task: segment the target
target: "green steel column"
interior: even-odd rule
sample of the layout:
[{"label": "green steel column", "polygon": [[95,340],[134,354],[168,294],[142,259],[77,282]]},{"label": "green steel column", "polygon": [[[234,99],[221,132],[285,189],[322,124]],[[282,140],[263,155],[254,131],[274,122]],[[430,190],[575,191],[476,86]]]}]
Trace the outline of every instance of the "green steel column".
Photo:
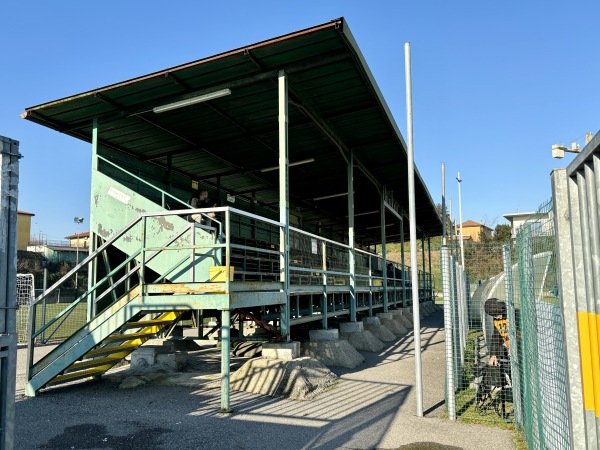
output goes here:
[{"label": "green steel column", "polygon": [[347,164],[348,180],[348,233],[349,255],[349,268],[350,278],[349,282],[350,294],[350,322],[356,322],[356,288],[355,265],[355,257],[354,214],[353,169],[353,152],[350,151],[349,159]]},{"label": "green steel column", "polygon": [[230,407],[230,310],[222,310],[221,313],[221,411],[223,413],[229,413],[233,410]]},{"label": "green steel column", "polygon": [[328,307],[327,272],[327,250],[326,243],[324,240],[322,243],[322,256],[323,278],[323,283],[322,306],[322,323],[323,329],[328,329]]},{"label": "green steel column", "polygon": [[406,306],[406,276],[405,257],[404,244],[405,246],[404,233],[404,214],[402,214],[400,225],[401,241],[401,249],[402,281],[402,307],[405,308]]},{"label": "green steel column", "polygon": [[[91,163],[92,183],[90,203],[90,209],[93,208],[95,191],[94,186],[95,174],[98,170],[98,157],[99,135],[99,126],[98,119],[94,118],[92,122],[92,148]],[[96,315],[96,307],[95,303],[96,293],[91,291],[97,280],[97,267],[96,258],[88,264],[88,292],[91,292],[87,299],[87,320],[88,322]],[[92,227],[92,216],[93,212],[90,210],[90,233],[89,240],[90,244],[89,249],[89,254],[94,253],[97,247],[97,236]]]},{"label": "green steel column", "polygon": [[280,232],[280,278],[283,283],[283,287],[286,297],[286,304],[281,306],[280,319],[281,334],[286,337],[287,342],[290,340],[290,309],[289,286],[289,209],[288,148],[288,94],[287,77],[283,70],[279,72],[278,83],[278,106],[279,112],[278,116],[279,128],[279,207],[281,227]]},{"label": "green steel column", "polygon": [[385,212],[385,200],[384,202],[385,189],[382,189],[380,197],[380,212],[381,240],[383,264],[383,268],[382,272],[383,278],[383,304],[384,312],[388,312],[388,305],[387,278],[387,264],[386,247]]},{"label": "green steel column", "polygon": [[432,286],[432,278],[431,257],[431,239],[429,236],[427,240],[428,248],[428,257],[429,275],[428,279],[429,281],[427,289],[428,289],[428,294],[432,302],[434,301],[433,297]]},{"label": "green steel column", "polygon": [[423,296],[425,300],[426,284],[426,277],[425,256],[425,242],[423,233],[421,237],[422,253],[422,282]]}]

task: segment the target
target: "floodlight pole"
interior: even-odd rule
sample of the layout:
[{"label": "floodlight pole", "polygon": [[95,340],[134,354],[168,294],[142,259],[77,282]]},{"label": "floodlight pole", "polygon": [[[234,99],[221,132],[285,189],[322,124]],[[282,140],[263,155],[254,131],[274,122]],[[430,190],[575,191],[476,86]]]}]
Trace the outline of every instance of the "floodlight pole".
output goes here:
[{"label": "floodlight pole", "polygon": [[442,175],[442,202],[441,206],[442,212],[442,245],[447,245],[446,236],[447,232],[446,227],[446,217],[445,194],[445,163],[442,163],[441,167]]},{"label": "floodlight pole", "polygon": [[413,137],[412,104],[411,69],[410,60],[410,43],[406,42],[404,47],[405,51],[406,97],[407,123],[408,165],[409,210],[410,236],[411,260],[412,299],[413,313],[414,340],[415,362],[415,387],[417,398],[417,416],[423,417],[422,367],[421,360],[421,345],[419,299],[417,250],[416,243],[416,213],[414,172],[415,174],[414,160]]},{"label": "floodlight pole", "polygon": [[460,245],[461,261],[461,265],[464,269],[465,265],[464,264],[464,254],[463,231],[462,209],[461,198],[461,184],[462,180],[460,176],[460,172],[458,172],[457,180],[458,182],[459,211],[460,231]]}]

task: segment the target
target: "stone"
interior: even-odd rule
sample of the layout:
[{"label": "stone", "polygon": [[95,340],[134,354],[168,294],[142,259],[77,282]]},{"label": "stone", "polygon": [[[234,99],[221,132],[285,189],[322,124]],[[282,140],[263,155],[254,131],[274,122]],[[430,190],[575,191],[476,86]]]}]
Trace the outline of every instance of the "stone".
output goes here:
[{"label": "stone", "polygon": [[180,371],[186,365],[187,353],[183,352],[175,353],[160,354],[156,355],[156,364],[163,366],[168,369],[172,371]]},{"label": "stone", "polygon": [[390,330],[394,335],[398,336],[402,336],[406,334],[407,330],[402,324],[397,321],[393,319],[380,318],[381,324]]}]

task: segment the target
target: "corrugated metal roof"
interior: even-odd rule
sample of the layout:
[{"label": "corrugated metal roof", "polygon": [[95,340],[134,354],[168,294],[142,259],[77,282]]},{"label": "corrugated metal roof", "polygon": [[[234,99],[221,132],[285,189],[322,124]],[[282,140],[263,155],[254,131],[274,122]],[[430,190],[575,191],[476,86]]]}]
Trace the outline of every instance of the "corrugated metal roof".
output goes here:
[{"label": "corrugated metal roof", "polygon": [[[313,199],[347,191],[346,164],[342,153],[352,150],[359,167],[355,171],[355,220],[357,241],[367,244],[380,242],[379,231],[372,229],[380,223],[379,214],[360,214],[380,208],[379,191],[383,185],[390,192],[401,210],[408,212],[408,191],[406,146],[386,104],[344,20],[340,19],[328,23],[133,79],[26,109],[23,117],[91,143],[92,119],[99,118],[100,144],[142,160],[165,166],[170,156],[173,169],[194,179],[214,183],[219,176],[221,189],[237,196],[254,191],[256,199],[263,204],[278,205],[278,173],[259,171],[278,164],[277,74],[284,69],[289,79],[289,162],[314,158],[316,162],[289,168],[291,208],[302,213],[304,222],[320,222],[323,227],[347,228],[347,197],[318,200]],[[417,171],[416,183],[417,227],[428,236],[440,235],[443,227],[427,188]],[[232,89],[231,95],[159,114],[153,113],[151,108],[224,88]],[[388,232],[388,241],[399,240],[399,226]]]}]

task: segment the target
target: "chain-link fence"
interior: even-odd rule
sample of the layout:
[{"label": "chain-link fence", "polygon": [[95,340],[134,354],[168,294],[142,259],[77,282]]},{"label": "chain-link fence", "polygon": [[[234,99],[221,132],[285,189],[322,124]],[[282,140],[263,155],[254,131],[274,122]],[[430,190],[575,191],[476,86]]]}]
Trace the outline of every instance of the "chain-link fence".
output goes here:
[{"label": "chain-link fence", "polygon": [[445,308],[447,343],[447,404],[449,417],[481,422],[512,422],[522,430],[530,449],[568,449],[570,445],[570,432],[563,323],[558,295],[554,227],[551,202],[547,202],[517,230],[516,238],[508,242],[464,242],[465,269],[460,266],[459,253],[450,247],[443,248],[441,261]]}]

